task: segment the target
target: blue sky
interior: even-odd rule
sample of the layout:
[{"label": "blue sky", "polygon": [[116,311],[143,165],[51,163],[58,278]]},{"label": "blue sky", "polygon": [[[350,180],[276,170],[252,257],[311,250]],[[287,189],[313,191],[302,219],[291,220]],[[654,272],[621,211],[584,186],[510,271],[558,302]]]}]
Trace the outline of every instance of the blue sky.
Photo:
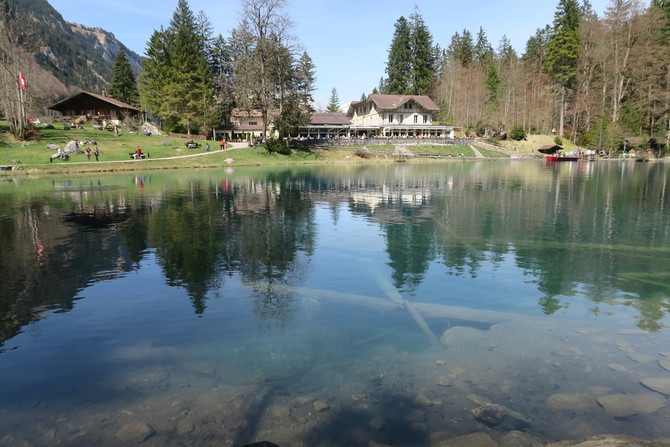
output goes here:
[{"label": "blue sky", "polygon": [[[552,23],[558,1],[528,0],[481,0],[472,3],[449,0],[426,0],[411,2],[401,0],[365,1],[288,0],[286,12],[294,22],[293,32],[315,63],[317,78],[315,99],[327,104],[332,88],[336,88],[342,104],[359,99],[362,93],[370,93],[384,75],[388,51],[393,35],[395,22],[401,16],[407,17],[414,12],[414,4],[419,4],[420,11],[436,43],[443,47],[448,45],[453,34],[467,28],[475,37],[481,25],[495,49],[503,35],[507,35],[518,54],[524,52],[526,40],[538,29]],[[87,0],[47,0],[68,21],[92,27],[99,27],[111,32],[130,49],[142,55],[152,32],[162,26],[167,27],[178,0],[118,0],[98,2]],[[189,6],[196,13],[202,9],[214,25],[215,33],[228,37],[239,22],[240,0],[188,0]],[[601,16],[609,0],[590,0],[594,10]]]}]

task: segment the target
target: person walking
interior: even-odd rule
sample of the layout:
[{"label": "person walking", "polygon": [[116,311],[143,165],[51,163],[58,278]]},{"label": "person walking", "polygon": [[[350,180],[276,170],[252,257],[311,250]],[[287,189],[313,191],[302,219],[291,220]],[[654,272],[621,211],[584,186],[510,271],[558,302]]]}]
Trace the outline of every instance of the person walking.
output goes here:
[{"label": "person walking", "polygon": [[92,152],[90,148],[88,147],[86,147],[85,152],[88,161],[92,160],[91,159],[91,152]]},{"label": "person walking", "polygon": [[99,150],[97,146],[96,145],[93,152],[96,160],[97,161],[99,161]]}]

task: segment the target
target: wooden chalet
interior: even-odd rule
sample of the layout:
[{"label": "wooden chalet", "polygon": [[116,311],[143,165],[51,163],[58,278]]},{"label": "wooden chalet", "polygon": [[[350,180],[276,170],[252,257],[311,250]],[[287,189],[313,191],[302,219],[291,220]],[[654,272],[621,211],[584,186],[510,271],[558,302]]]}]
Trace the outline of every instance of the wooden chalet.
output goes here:
[{"label": "wooden chalet", "polygon": [[141,111],[137,108],[113,98],[104,96],[89,92],[81,92],[49,107],[50,110],[54,110],[61,113],[65,118],[86,117],[86,120],[123,120],[125,116],[133,117],[139,115]]}]

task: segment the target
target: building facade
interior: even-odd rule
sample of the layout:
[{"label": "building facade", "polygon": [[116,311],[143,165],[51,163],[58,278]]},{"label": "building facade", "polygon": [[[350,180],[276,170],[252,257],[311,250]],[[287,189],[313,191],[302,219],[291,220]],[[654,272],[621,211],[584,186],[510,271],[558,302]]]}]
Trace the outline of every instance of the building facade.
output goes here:
[{"label": "building facade", "polygon": [[414,138],[454,138],[456,128],[452,126],[433,124],[435,115],[440,109],[430,97],[422,95],[393,95],[371,94],[366,100],[354,102],[350,105],[347,114],[351,121],[350,134],[353,137]]}]

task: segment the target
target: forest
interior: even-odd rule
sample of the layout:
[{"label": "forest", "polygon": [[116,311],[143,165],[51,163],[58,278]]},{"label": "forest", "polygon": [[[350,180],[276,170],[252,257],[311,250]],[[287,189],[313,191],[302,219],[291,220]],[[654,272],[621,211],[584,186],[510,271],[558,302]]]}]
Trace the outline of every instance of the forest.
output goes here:
[{"label": "forest", "polygon": [[504,36],[495,50],[481,27],[475,37],[468,29],[455,33],[446,49],[435,51],[435,77],[429,93],[441,107],[441,120],[462,126],[470,133],[488,137],[503,134],[518,126],[530,133],[556,134],[582,146],[599,149],[609,149],[634,136],[645,142],[654,137],[667,145],[670,126],[670,0],[655,0],[647,6],[636,0],[611,0],[602,16],[598,16],[587,1],[580,4],[575,0],[559,0],[553,23],[537,30],[528,40],[523,54],[518,55]]}]

